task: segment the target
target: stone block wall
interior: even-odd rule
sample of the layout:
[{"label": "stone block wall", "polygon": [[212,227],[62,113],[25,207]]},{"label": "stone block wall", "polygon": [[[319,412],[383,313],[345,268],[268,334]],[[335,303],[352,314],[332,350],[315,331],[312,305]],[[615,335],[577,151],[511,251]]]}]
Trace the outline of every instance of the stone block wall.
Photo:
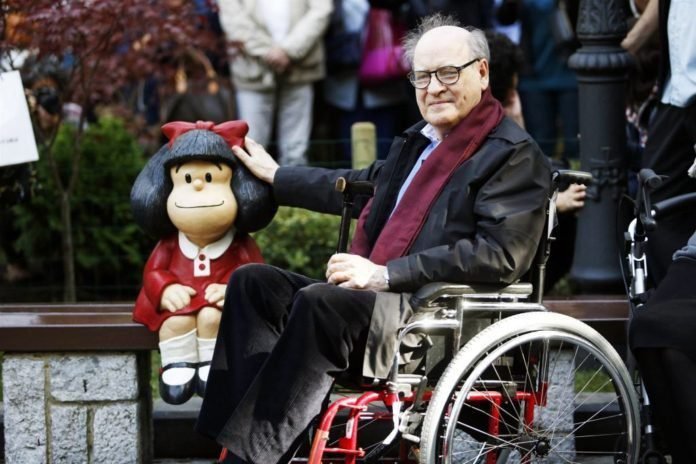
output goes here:
[{"label": "stone block wall", "polygon": [[72,464],[123,463],[144,463],[151,461],[151,401],[149,390],[149,360],[147,354],[125,353],[73,353],[13,354],[5,353],[2,370],[5,438],[5,464],[66,463]]}]

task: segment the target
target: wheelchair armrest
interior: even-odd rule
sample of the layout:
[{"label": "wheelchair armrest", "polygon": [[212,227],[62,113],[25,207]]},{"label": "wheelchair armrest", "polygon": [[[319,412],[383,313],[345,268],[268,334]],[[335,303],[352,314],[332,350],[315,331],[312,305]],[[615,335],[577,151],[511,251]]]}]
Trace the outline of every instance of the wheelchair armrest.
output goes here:
[{"label": "wheelchair armrest", "polygon": [[454,298],[467,296],[479,298],[517,298],[530,295],[533,290],[532,284],[528,283],[516,283],[505,286],[492,284],[471,284],[471,285],[442,282],[434,282],[425,285],[415,292],[411,297],[410,302],[414,310],[424,310],[433,309],[435,301],[441,298]]}]

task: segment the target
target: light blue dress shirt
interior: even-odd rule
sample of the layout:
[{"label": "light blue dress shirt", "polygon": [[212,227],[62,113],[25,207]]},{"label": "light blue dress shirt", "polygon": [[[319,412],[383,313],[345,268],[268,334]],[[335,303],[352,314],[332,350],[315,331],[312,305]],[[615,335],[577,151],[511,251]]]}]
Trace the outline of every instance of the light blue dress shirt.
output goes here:
[{"label": "light blue dress shirt", "polygon": [[686,107],[696,99],[696,27],[694,27],[694,17],[696,17],[696,0],[671,0],[668,16],[668,34],[670,69],[670,74],[667,79],[661,102],[667,104],[682,108]]},{"label": "light blue dress shirt", "polygon": [[403,196],[412,182],[417,173],[425,161],[440,143],[441,141],[438,137],[432,125],[428,124],[421,129],[421,134],[428,138],[431,142],[422,152],[402,186],[398,194],[396,202],[391,214],[392,214],[400,202]]}]

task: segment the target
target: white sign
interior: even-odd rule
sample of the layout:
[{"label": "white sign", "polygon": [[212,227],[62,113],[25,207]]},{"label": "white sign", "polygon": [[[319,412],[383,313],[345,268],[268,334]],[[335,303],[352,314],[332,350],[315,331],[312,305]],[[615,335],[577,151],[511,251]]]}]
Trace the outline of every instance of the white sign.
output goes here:
[{"label": "white sign", "polygon": [[0,73],[0,166],[4,166],[34,161],[38,160],[38,152],[28,107],[19,71]]}]

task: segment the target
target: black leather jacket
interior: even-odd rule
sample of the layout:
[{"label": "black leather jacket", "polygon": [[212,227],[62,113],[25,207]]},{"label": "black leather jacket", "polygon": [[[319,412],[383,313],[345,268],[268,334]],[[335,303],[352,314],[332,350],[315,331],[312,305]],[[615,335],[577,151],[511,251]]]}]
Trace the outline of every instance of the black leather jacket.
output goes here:
[{"label": "black leather jacket", "polygon": [[[550,164],[531,137],[508,118],[504,118],[497,128],[492,131],[477,152],[457,169],[434,203],[424,224],[408,255],[388,261],[391,291],[412,292],[428,282],[439,281],[469,283],[512,283],[527,271],[531,265],[544,225],[545,210],[550,193]],[[362,170],[336,170],[302,167],[281,167],[275,175],[274,190],[278,204],[301,207],[316,211],[340,214],[342,196],[334,190],[335,181],[340,175],[352,180],[373,180],[377,186],[371,211],[365,224],[367,234],[373,244],[393,208],[398,190],[428,141],[419,131],[426,123],[420,122],[395,139],[386,160]]]}]

